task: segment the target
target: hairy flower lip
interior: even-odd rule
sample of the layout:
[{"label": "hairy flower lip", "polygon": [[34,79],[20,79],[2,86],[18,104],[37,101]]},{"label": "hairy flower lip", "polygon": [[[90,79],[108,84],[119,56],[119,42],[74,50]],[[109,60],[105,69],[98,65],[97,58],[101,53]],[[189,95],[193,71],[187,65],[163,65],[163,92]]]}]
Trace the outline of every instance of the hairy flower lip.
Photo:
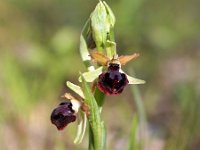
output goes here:
[{"label": "hairy flower lip", "polygon": [[110,64],[109,68],[108,66],[108,71],[103,73],[99,75],[98,80],[97,87],[104,93],[108,95],[117,95],[122,93],[125,87],[129,82],[125,73],[121,73],[119,70],[120,68],[118,64]]},{"label": "hairy flower lip", "polygon": [[57,107],[52,111],[51,116],[51,120],[52,124],[54,124],[57,128],[58,130],[62,130],[70,123],[75,121],[76,119],[75,111],[72,108],[72,103],[69,101],[65,101],[67,102],[61,102],[58,107]]}]

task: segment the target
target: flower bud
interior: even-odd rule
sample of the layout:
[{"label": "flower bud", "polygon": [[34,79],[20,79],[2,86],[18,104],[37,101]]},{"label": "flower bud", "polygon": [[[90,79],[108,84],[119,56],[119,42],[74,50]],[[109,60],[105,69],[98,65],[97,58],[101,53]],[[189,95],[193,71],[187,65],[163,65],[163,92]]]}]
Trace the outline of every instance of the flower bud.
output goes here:
[{"label": "flower bud", "polygon": [[104,2],[100,1],[97,5],[94,11],[92,12],[91,17],[91,24],[92,36],[94,40],[97,47],[98,48],[103,48],[102,45],[106,46],[105,45],[107,41],[109,36],[110,36],[111,28],[113,28],[115,23],[115,19],[114,15],[108,5]]}]

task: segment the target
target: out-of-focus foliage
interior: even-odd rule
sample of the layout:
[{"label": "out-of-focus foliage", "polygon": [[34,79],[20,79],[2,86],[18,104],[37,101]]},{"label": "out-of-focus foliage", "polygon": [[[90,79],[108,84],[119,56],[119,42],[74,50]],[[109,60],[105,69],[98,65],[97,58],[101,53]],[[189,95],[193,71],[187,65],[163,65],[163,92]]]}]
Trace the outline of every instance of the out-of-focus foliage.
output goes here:
[{"label": "out-of-focus foliage", "polygon": [[[84,71],[84,66],[82,62],[78,51],[79,43],[79,36],[82,28],[86,20],[98,1],[65,0],[1,0],[0,5],[0,149],[7,150],[59,150],[74,149],[81,150],[87,148],[87,139],[81,145],[73,145],[74,134],[76,129],[75,125],[70,125],[63,132],[58,132],[54,126],[50,123],[49,119],[51,111],[57,104],[60,99],[60,94],[70,90],[65,87],[66,80],[72,80],[78,84],[79,71]],[[107,2],[112,9],[116,17],[115,33],[117,44],[118,54],[124,54],[138,52],[142,55],[136,61],[127,65],[134,67],[137,76],[148,81],[145,85],[139,86],[142,94],[148,119],[149,143],[148,150],[159,150],[163,149],[170,150],[197,150],[200,146],[200,92],[200,73],[199,69],[200,59],[200,0],[194,0],[161,1],[155,0],[150,1],[144,0],[114,0]],[[103,113],[107,127],[107,137],[108,149],[113,150],[119,150],[128,148],[128,141],[132,119],[136,110],[135,105],[130,93],[129,86],[121,96],[106,98]]]}]

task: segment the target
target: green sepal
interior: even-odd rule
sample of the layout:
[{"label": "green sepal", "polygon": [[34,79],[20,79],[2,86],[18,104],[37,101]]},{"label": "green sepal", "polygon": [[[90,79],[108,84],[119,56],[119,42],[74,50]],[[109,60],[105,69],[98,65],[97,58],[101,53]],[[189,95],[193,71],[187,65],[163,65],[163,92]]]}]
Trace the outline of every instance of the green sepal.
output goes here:
[{"label": "green sepal", "polygon": [[79,112],[78,115],[77,119],[78,121],[78,125],[76,137],[75,136],[74,143],[76,144],[80,144],[82,141],[85,134],[86,129],[87,121],[86,113],[82,112]]},{"label": "green sepal", "polygon": [[116,55],[116,43],[112,41],[108,40],[106,42],[106,52],[107,56],[111,59]]},{"label": "green sepal", "polygon": [[132,77],[128,75],[126,75],[129,82],[129,84],[145,84],[146,82],[146,81],[136,78]]},{"label": "green sepal", "polygon": [[66,82],[67,87],[68,87],[73,91],[83,98],[84,99],[85,98],[82,90],[81,87],[78,86],[74,84],[69,81]]},{"label": "green sepal", "polygon": [[129,84],[144,84],[147,82],[144,80],[132,77],[128,75],[122,70],[120,68],[120,72],[124,73],[124,75],[125,73],[129,82]]},{"label": "green sepal", "polygon": [[[86,81],[87,82],[92,82],[96,79],[97,79],[100,74],[102,73],[103,69],[102,65],[101,67],[100,67],[95,70],[83,73],[82,75]],[[81,75],[79,78],[79,82],[82,82]]]},{"label": "green sepal", "polygon": [[108,14],[107,18],[111,26],[114,27],[114,25],[116,21],[114,14],[111,9],[104,0],[103,3],[106,9]]}]

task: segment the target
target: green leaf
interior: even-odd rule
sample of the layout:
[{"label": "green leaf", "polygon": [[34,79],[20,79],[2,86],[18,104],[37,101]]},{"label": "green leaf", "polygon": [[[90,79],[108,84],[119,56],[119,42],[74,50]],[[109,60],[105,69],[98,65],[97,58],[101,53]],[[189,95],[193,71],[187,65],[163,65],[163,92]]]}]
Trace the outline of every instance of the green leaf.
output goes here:
[{"label": "green leaf", "polygon": [[91,57],[88,55],[90,55],[89,52],[87,45],[87,44],[86,40],[90,29],[90,19],[88,19],[82,30],[80,38],[80,48],[79,48],[82,59],[83,60],[85,65],[88,69],[89,70],[92,68],[90,67],[94,68],[92,65],[91,61]]},{"label": "green leaf", "polygon": [[[103,69],[103,67],[100,67],[95,70],[83,73],[82,75],[86,81],[87,82],[92,82],[102,73]],[[79,82],[82,82],[81,77],[80,75],[79,80]]]},{"label": "green leaf", "polygon": [[83,60],[86,67],[89,68],[92,66],[91,63],[91,56],[90,58],[89,53],[86,42],[82,34],[80,37],[80,52],[82,59]]},{"label": "green leaf", "polygon": [[83,61],[91,60],[91,56],[90,58],[89,53],[86,42],[82,34],[80,37],[80,50],[81,56]]},{"label": "green leaf", "polygon": [[69,81],[67,81],[66,84],[69,88],[80,96],[84,99],[85,98],[82,90],[80,87],[74,84]]},{"label": "green leaf", "polygon": [[93,145],[95,150],[103,150],[105,147],[105,130],[104,123],[101,121],[100,112],[99,108],[92,92],[89,85],[88,85],[83,76],[81,76],[82,80],[82,87],[85,98],[85,101],[87,105],[88,103],[90,113],[89,117],[89,121],[92,131],[93,137],[92,135],[93,139],[94,140],[90,140],[94,142]]}]

